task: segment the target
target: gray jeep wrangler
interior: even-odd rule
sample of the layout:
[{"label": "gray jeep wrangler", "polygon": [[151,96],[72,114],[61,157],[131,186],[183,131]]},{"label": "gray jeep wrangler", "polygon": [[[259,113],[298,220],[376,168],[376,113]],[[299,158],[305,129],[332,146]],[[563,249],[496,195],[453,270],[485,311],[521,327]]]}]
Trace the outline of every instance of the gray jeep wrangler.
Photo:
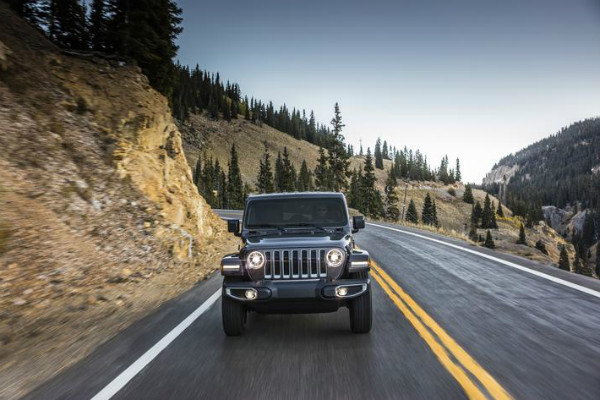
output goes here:
[{"label": "gray jeep wrangler", "polygon": [[242,239],[242,245],[238,253],[226,255],[221,261],[221,273],[224,277],[222,295],[222,315],[224,332],[229,336],[241,335],[245,328],[248,312],[267,313],[319,313],[336,312],[341,306],[349,309],[351,331],[357,333],[368,333],[372,325],[372,304],[369,274],[369,256],[367,252],[355,249],[353,235],[366,226],[363,216],[353,216],[351,225],[344,194],[319,192],[252,195],[247,199],[240,230],[240,220],[228,219],[228,230]]}]

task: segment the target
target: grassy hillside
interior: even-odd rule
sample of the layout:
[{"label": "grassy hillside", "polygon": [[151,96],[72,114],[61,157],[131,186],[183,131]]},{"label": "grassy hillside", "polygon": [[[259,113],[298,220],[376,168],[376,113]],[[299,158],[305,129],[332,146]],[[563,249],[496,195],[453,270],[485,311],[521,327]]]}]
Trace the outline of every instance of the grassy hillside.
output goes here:
[{"label": "grassy hillside", "polygon": [[[406,201],[407,205],[411,199],[415,202],[418,212],[422,210],[425,196],[428,192],[435,201],[440,225],[438,229],[420,224],[416,227],[433,231],[468,241],[472,206],[462,201],[464,190],[463,184],[448,185],[434,182],[410,182],[406,190]],[[560,246],[566,244],[565,240],[552,229],[543,224],[530,228],[526,228],[527,245],[516,245],[519,229],[522,219],[514,216],[509,208],[503,207],[505,218],[497,217],[498,230],[491,230],[497,250],[526,257],[547,264],[557,264]],[[474,200],[483,204],[486,194],[483,190],[473,189]],[[533,247],[539,239],[545,244],[548,251],[548,256]],[[402,203],[404,196],[404,184],[398,188],[398,195]],[[485,238],[486,230],[478,228],[478,234]],[[451,196],[448,191],[452,187],[455,191],[457,196]],[[498,198],[490,196],[496,207],[498,203]],[[568,246],[570,253],[574,254],[572,246]]]},{"label": "grassy hillside", "polygon": [[[287,147],[291,161],[298,171],[303,160],[306,160],[309,169],[314,170],[319,156],[319,147],[306,141],[296,139],[265,124],[260,126],[244,120],[242,116],[229,122],[221,120],[213,121],[204,114],[200,115],[195,114],[181,127],[185,152],[189,165],[195,165],[197,159],[204,151],[218,159],[222,167],[227,168],[231,147],[234,142],[239,154],[239,162],[243,180],[253,186],[257,184],[256,179],[259,167],[259,162],[264,150],[265,140],[274,162],[278,152],[283,152],[284,147]],[[376,170],[379,188],[383,189],[386,176],[385,170]],[[351,157],[351,169],[364,165],[364,157]],[[391,160],[384,160],[384,165],[387,171],[391,164]]]}]

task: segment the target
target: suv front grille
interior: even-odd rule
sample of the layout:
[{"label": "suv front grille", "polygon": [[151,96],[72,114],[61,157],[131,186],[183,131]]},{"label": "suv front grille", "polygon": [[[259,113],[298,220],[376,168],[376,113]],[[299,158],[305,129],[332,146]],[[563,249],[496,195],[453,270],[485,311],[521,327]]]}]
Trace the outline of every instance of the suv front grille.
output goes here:
[{"label": "suv front grille", "polygon": [[327,266],[325,261],[326,249],[291,249],[289,250],[268,250],[264,251],[265,256],[264,279],[306,279],[327,278]]}]

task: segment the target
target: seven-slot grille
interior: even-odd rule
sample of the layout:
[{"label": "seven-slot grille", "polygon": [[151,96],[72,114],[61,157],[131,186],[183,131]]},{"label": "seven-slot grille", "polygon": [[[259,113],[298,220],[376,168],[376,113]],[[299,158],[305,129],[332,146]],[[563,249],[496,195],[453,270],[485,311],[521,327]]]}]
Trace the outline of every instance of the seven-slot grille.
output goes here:
[{"label": "seven-slot grille", "polygon": [[281,250],[269,250],[263,251],[265,259],[264,275],[265,279],[300,279],[323,278],[327,277],[326,253],[328,249],[293,249],[287,250],[283,249]]}]

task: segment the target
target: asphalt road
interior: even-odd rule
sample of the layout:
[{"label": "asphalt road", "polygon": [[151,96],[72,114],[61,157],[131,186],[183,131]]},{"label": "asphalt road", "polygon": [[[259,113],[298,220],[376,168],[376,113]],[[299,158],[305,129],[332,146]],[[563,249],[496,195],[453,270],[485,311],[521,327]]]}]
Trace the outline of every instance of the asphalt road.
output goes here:
[{"label": "asphalt road", "polygon": [[[369,225],[356,236],[357,245],[370,252],[377,265],[372,273],[374,310],[373,330],[367,335],[350,334],[347,310],[321,315],[251,315],[245,337],[227,338],[222,331],[219,301],[198,312],[198,308],[219,290],[221,279],[217,274],[134,325],[96,350],[92,355],[29,394],[30,399],[75,399],[106,398],[107,387],[116,388],[114,399],[366,399],[455,399],[459,398],[600,399],[600,282],[521,259],[470,246],[458,241],[394,225]],[[187,328],[163,338],[196,310],[197,320],[188,320]],[[222,211],[223,217],[238,217],[239,213]],[[161,352],[152,347],[160,341],[164,345]]]}]

